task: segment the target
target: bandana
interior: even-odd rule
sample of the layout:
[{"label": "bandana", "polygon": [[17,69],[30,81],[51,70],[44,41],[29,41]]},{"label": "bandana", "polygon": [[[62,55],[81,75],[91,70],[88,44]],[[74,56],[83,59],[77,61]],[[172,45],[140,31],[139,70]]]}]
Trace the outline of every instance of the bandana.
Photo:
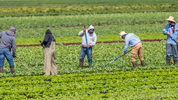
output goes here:
[{"label": "bandana", "polygon": [[172,30],[174,33],[175,29],[175,25],[171,25]]}]

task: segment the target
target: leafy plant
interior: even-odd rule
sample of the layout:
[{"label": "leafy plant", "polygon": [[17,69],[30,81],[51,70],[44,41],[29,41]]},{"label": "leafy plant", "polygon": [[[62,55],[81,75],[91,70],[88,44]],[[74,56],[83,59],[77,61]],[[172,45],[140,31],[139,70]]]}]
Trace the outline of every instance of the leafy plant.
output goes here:
[{"label": "leafy plant", "polygon": [[141,70],[130,71],[124,72],[126,71],[121,71],[106,73],[108,72],[98,73],[87,73],[73,74],[69,74],[50,76],[25,76],[17,77],[1,78],[0,82],[1,88],[0,99],[52,99],[50,98],[57,99],[85,99],[101,99],[105,98],[114,99],[152,99],[157,98],[155,99],[170,98],[177,98],[177,94],[176,89],[178,86],[177,81],[178,77],[175,75],[178,75],[178,68],[171,68],[169,69],[152,69],[140,71]]}]

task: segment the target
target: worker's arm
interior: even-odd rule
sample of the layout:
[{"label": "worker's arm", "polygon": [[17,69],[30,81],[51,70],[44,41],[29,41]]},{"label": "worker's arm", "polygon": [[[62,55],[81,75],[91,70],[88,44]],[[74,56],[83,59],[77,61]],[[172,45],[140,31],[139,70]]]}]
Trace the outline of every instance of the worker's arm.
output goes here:
[{"label": "worker's arm", "polygon": [[124,49],[122,55],[122,56],[126,53],[129,43],[129,41],[126,37],[125,40],[125,44]]},{"label": "worker's arm", "polygon": [[0,34],[0,39],[2,36],[2,31]]},{"label": "worker's arm", "polygon": [[49,38],[48,34],[47,36],[46,34],[45,37],[42,43],[41,44],[42,46],[48,42]]},{"label": "worker's arm", "polygon": [[83,29],[85,30],[80,31],[78,34],[79,36],[83,36],[86,30],[86,28]]},{"label": "worker's arm", "polygon": [[12,47],[13,53],[13,57],[16,57],[15,52],[16,54],[16,41],[15,36],[12,41]]},{"label": "worker's arm", "polygon": [[96,34],[94,32],[93,36],[94,35],[93,39],[95,40],[93,42],[92,40],[90,44],[88,44],[92,47],[95,46],[97,38]]},{"label": "worker's arm", "polygon": [[168,23],[163,30],[163,34],[165,35],[169,35],[170,37],[169,29],[168,31],[169,25]]}]

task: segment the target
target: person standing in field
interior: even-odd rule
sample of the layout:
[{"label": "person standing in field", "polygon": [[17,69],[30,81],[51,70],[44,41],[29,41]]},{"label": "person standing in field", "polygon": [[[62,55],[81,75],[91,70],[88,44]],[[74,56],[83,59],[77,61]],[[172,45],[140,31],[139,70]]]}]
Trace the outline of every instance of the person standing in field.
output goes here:
[{"label": "person standing in field", "polygon": [[163,30],[163,34],[166,35],[167,35],[166,48],[166,65],[170,65],[171,54],[172,56],[173,54],[174,65],[177,65],[177,59],[178,61],[177,52],[178,49],[177,48],[177,43],[173,40],[172,39],[172,38],[176,40],[176,39],[178,35],[178,24],[175,23],[174,18],[175,17],[169,16],[168,20],[167,18],[168,22],[168,23]]},{"label": "person standing in field", "polygon": [[144,59],[142,53],[142,46],[141,41],[138,36],[134,35],[136,34],[130,33],[128,34],[123,31],[119,33],[121,38],[125,39],[125,46],[123,51],[122,56],[124,56],[127,50],[128,46],[132,47],[131,56],[130,56],[133,66],[133,67],[137,67],[137,62],[135,58],[138,52],[138,55],[141,62],[141,65],[144,66],[145,66]]},{"label": "person standing in field", "polygon": [[[1,32],[0,35],[1,40],[0,45],[0,73],[3,73],[4,59],[6,58],[10,66],[11,72],[11,73],[15,73],[14,66],[13,57],[16,57],[15,52],[16,54],[16,44],[15,33],[17,33],[16,29],[15,27],[11,27],[10,30]],[[13,51],[13,56],[11,52],[11,51],[11,47]]]},{"label": "person standing in field", "polygon": [[55,39],[52,35],[51,31],[48,29],[46,32],[46,34],[44,40],[41,44],[43,47],[43,45],[45,46],[44,49],[44,71],[45,75],[50,75],[51,72],[52,75],[56,75],[58,74],[57,69],[57,67],[55,61]]},{"label": "person standing in field", "polygon": [[[83,68],[83,64],[86,53],[87,55],[89,66],[90,67],[92,67],[92,47],[95,46],[97,38],[97,37],[94,31],[94,28],[91,24],[90,27],[88,29],[84,28],[84,30],[80,31],[78,35],[81,36],[82,36],[82,44],[81,42],[82,45],[80,53],[79,66],[81,68]],[[88,45],[86,44],[85,31],[87,35]],[[87,48],[89,48],[89,55],[87,52]],[[91,65],[90,63],[91,61]]]}]

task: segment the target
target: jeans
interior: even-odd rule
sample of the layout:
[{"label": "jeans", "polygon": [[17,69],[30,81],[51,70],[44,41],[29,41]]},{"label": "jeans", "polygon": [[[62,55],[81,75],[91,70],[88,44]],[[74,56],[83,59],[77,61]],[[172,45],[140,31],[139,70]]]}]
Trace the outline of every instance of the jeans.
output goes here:
[{"label": "jeans", "polygon": [[11,51],[8,50],[10,49],[0,49],[0,66],[4,66],[4,58],[6,57],[7,60],[10,66],[14,66],[13,57]]},{"label": "jeans", "polygon": [[87,54],[88,62],[91,62],[92,64],[92,47],[89,48],[89,56],[88,54],[87,47],[83,47],[82,45],[80,55],[80,62],[84,62],[85,55]]},{"label": "jeans", "polygon": [[166,59],[171,59],[171,55],[173,55],[173,59],[177,61],[177,45],[167,44],[166,45],[166,55],[167,53]]}]

